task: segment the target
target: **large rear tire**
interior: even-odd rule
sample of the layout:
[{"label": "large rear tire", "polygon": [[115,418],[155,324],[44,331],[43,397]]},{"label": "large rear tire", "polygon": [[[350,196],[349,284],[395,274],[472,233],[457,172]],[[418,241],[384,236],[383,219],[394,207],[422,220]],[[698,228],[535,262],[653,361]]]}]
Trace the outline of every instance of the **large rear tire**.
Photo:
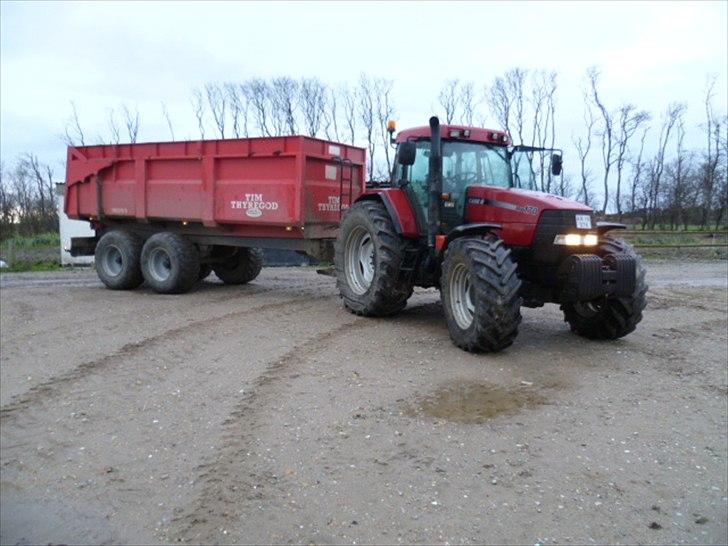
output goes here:
[{"label": "large rear tire", "polygon": [[263,265],[263,254],[260,249],[243,247],[239,249],[229,258],[220,264],[216,264],[213,268],[216,275],[226,284],[232,284],[234,285],[245,284],[255,279],[259,274]]},{"label": "large rear tire", "polygon": [[143,247],[141,259],[144,278],[149,286],[158,293],[167,294],[183,293],[189,291],[198,280],[200,268],[200,259],[198,249],[187,239],[181,235],[169,232],[161,232],[153,235],[147,240]]},{"label": "large rear tire", "polygon": [[136,288],[142,284],[144,280],[141,270],[140,263],[143,241],[138,236],[123,230],[113,230],[104,234],[97,244],[95,251],[95,265],[97,273],[100,279],[108,288],[116,290],[126,290]]},{"label": "large rear tire", "polygon": [[585,338],[599,340],[611,340],[623,337],[634,331],[637,325],[642,319],[642,312],[646,305],[646,293],[648,289],[640,256],[635,252],[632,246],[620,239],[610,236],[605,236],[601,242],[597,254],[604,258],[614,254],[628,255],[636,259],[636,270],[635,289],[630,296],[617,298],[613,297],[600,298],[592,301],[561,304],[561,308],[564,314],[564,320],[568,322],[573,332]]},{"label": "large rear tire", "polygon": [[412,293],[412,286],[399,278],[406,243],[397,233],[386,209],[382,203],[377,201],[361,201],[354,204],[347,212],[341,223],[335,246],[334,260],[337,279],[337,286],[346,308],[355,314],[365,316],[389,316],[401,311]]},{"label": "large rear tire", "polygon": [[441,295],[447,323],[453,342],[459,347],[469,352],[497,352],[511,345],[516,336],[521,319],[520,308],[522,300],[519,294],[521,283],[516,272],[517,266],[510,255],[510,251],[499,237],[493,234],[488,234],[481,238],[468,237],[457,239],[448,246],[443,263],[441,281]]}]

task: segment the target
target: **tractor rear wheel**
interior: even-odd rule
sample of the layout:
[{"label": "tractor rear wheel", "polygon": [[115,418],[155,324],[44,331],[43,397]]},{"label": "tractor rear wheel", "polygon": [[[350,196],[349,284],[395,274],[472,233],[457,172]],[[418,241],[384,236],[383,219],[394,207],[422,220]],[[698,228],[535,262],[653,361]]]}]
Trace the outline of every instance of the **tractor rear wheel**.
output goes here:
[{"label": "tractor rear wheel", "polygon": [[118,290],[126,290],[136,288],[144,282],[140,265],[140,260],[143,243],[142,239],[132,233],[122,230],[113,230],[104,234],[100,239],[95,250],[95,265],[97,273],[100,279],[108,288]]},{"label": "tractor rear wheel", "polygon": [[223,262],[219,264],[214,265],[213,269],[216,275],[226,284],[232,284],[234,285],[245,284],[255,279],[259,274],[263,265],[263,254],[261,249],[242,247],[236,250],[234,254]]},{"label": "tractor rear wheel", "polygon": [[142,252],[142,272],[148,285],[158,293],[169,294],[183,293],[189,291],[198,280],[200,265],[199,253],[195,245],[183,236],[172,232],[161,232],[153,235],[145,242]]},{"label": "tractor rear wheel", "polygon": [[612,236],[605,236],[601,242],[597,254],[603,258],[614,254],[628,255],[634,257],[636,261],[636,274],[635,287],[633,293],[626,297],[606,297],[591,301],[561,304],[561,308],[564,314],[564,320],[569,323],[572,331],[581,336],[591,339],[608,340],[621,338],[634,331],[637,324],[642,320],[642,312],[646,305],[646,294],[648,287],[645,280],[645,271],[641,263],[641,258],[628,243]]},{"label": "tractor rear wheel", "polygon": [[353,205],[347,212],[341,223],[335,246],[335,255],[334,260],[338,287],[345,307],[355,314],[365,316],[389,316],[401,311],[412,293],[412,285],[399,279],[406,244],[396,231],[387,210],[380,201],[361,201]]},{"label": "tractor rear wheel", "polygon": [[482,238],[465,237],[457,239],[448,246],[443,263],[441,281],[441,295],[447,323],[453,342],[462,349],[472,352],[497,352],[511,345],[516,336],[521,319],[520,308],[522,300],[519,294],[521,283],[516,273],[517,266],[510,255],[510,251],[499,237],[493,234],[488,234]]}]

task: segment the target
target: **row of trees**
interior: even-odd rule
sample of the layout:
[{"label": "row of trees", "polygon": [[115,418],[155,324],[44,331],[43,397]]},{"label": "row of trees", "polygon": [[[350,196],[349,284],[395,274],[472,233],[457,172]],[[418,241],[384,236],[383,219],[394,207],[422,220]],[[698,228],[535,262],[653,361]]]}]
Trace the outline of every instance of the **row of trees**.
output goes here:
[{"label": "row of trees", "polygon": [[52,167],[40,162],[36,155],[28,153],[9,166],[0,161],[0,237],[4,239],[15,234],[29,235],[58,230],[57,197]]},{"label": "row of trees", "polygon": [[[552,177],[545,154],[535,154],[533,165],[540,190],[578,199],[603,212],[633,219],[647,226],[698,224],[704,226],[721,224],[726,214],[726,168],[728,161],[728,123],[725,114],[714,111],[716,78],[709,78],[704,92],[703,146],[691,150],[685,145],[686,125],[686,104],[673,102],[661,113],[650,112],[632,103],[607,104],[601,91],[601,74],[595,67],[586,71],[583,87],[583,123],[571,136],[559,135],[558,76],[556,72],[515,68],[495,77],[485,86],[455,78],[444,81],[432,107],[446,123],[504,127],[514,142],[547,149],[558,145],[558,141],[570,145],[574,152],[563,177]],[[388,119],[396,116],[395,81],[362,73],[356,82],[331,85],[317,78],[253,78],[241,81],[211,82],[191,91],[190,108],[200,138],[226,138],[304,134],[364,146],[368,152],[368,175],[371,180],[385,180],[391,170],[393,157],[386,128]],[[2,171],[0,201],[2,227],[23,225],[25,230],[40,229],[55,222],[55,198],[51,183],[52,171],[29,153]],[[105,135],[93,140],[111,143],[138,141],[141,123],[139,110],[123,106],[108,110]],[[75,104],[71,102],[71,115],[64,134],[67,144],[90,144]],[[179,136],[181,120],[172,118],[164,101],[160,110],[172,140]]]}]

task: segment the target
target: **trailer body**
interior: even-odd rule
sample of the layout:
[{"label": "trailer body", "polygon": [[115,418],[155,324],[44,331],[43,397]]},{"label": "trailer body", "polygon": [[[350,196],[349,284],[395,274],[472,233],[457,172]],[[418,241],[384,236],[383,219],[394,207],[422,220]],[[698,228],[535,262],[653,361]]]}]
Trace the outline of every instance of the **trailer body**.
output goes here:
[{"label": "trailer body", "polygon": [[181,232],[201,243],[242,245],[307,251],[321,241],[335,238],[342,212],[364,192],[365,149],[303,136],[274,137],[83,146],[68,147],[65,198],[65,212],[70,218],[90,221],[97,231],[121,225],[133,230],[152,233],[162,228]]}]

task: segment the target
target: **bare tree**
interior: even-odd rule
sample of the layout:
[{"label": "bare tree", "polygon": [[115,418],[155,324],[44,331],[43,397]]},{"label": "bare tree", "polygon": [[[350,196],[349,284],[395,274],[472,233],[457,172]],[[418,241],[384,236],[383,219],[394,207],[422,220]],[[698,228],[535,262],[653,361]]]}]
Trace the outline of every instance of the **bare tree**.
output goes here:
[{"label": "bare tree", "polygon": [[709,216],[713,203],[716,179],[720,162],[720,123],[716,118],[713,108],[714,89],[716,81],[716,75],[708,77],[705,89],[704,105],[706,120],[704,127],[706,132],[706,146],[701,167],[700,185],[702,201],[700,223],[702,227],[708,226]]},{"label": "bare tree", "polygon": [[169,112],[165,101],[161,101],[161,106],[162,112],[170,133],[171,141],[175,141],[173,126]]},{"label": "bare tree", "polygon": [[65,127],[65,136],[64,140],[68,146],[79,145],[84,146],[85,142],[84,133],[81,126],[77,109],[74,101],[70,101],[72,112],[72,114]]},{"label": "bare tree", "polygon": [[390,144],[390,137],[387,128],[387,122],[394,116],[395,110],[392,101],[393,80],[378,78],[375,81],[376,105],[376,110],[379,132],[384,152],[386,164],[386,173],[378,173],[380,178],[386,178],[391,173]]},{"label": "bare tree", "polygon": [[474,124],[474,119],[475,111],[478,105],[478,100],[475,93],[475,86],[473,82],[462,82],[460,89],[460,102],[462,113],[461,122],[466,125],[471,126]]},{"label": "bare tree", "polygon": [[603,169],[604,200],[601,212],[605,214],[608,206],[609,198],[609,177],[611,168],[615,160],[614,154],[616,145],[616,140],[614,137],[614,121],[612,115],[605,106],[600,96],[597,88],[600,72],[596,67],[592,67],[587,70],[587,75],[590,87],[592,100],[601,116],[601,124],[597,133],[600,138]]},{"label": "bare tree", "polygon": [[376,145],[373,134],[376,122],[376,100],[375,87],[374,83],[365,73],[361,73],[359,81],[359,85],[357,94],[359,119],[364,130],[369,156],[368,179],[373,180],[373,174]]},{"label": "bare tree", "polygon": [[[685,111],[686,107],[684,103],[671,103],[668,107],[663,117],[663,121],[658,142],[657,151],[651,163],[649,183],[649,196],[648,203],[650,228],[654,229],[657,219],[662,178],[665,166],[666,152],[672,130]],[[647,221],[647,216],[643,221],[643,226]]]},{"label": "bare tree", "polygon": [[511,94],[514,111],[514,118],[515,128],[520,142],[524,142],[523,132],[525,125],[525,88],[528,71],[520,68],[514,68],[507,72],[505,76],[508,92]]},{"label": "bare tree", "polygon": [[617,174],[617,181],[615,197],[615,201],[618,215],[621,221],[622,214],[621,193],[621,187],[623,171],[624,166],[627,160],[627,156],[629,141],[639,128],[642,125],[650,119],[649,113],[645,111],[638,111],[634,105],[630,104],[626,104],[621,106],[618,112],[618,130],[615,138],[616,140],[615,163]]},{"label": "bare tree", "polygon": [[124,117],[124,121],[130,143],[136,143],[137,141],[138,133],[140,125],[140,119],[138,110],[135,106],[133,113],[125,103],[122,107]]},{"label": "bare tree", "polygon": [[233,135],[238,139],[241,135],[248,137],[248,113],[249,109],[248,98],[244,92],[242,86],[232,82],[228,82],[224,86],[230,108],[230,113],[233,126]]},{"label": "bare tree", "polygon": [[296,110],[299,97],[299,83],[290,77],[278,77],[272,79],[270,85],[270,90],[272,122],[275,128],[276,134],[287,134],[292,135],[297,133],[296,118]]},{"label": "bare tree", "polygon": [[301,83],[300,88],[300,95],[304,120],[307,132],[311,137],[315,137],[318,133],[324,120],[325,100],[327,89],[326,85],[316,78],[304,78]]},{"label": "bare tree", "polygon": [[581,187],[577,195],[577,200],[582,200],[588,206],[591,198],[589,186],[591,181],[591,171],[587,166],[589,153],[591,149],[595,122],[595,118],[591,108],[589,98],[585,96],[585,108],[583,117],[586,129],[586,136],[571,139],[577,151],[580,163],[580,167]]},{"label": "bare tree", "polygon": [[338,110],[338,101],[336,89],[328,88],[326,95],[326,107],[324,113],[324,131],[327,139],[332,140],[339,141]]},{"label": "bare tree", "polygon": [[640,142],[640,148],[636,160],[632,164],[632,177],[630,197],[630,212],[633,213],[636,211],[636,206],[637,190],[642,181],[643,172],[645,168],[645,164],[642,159],[644,151],[644,146],[647,134],[650,128],[649,126],[644,128]]},{"label": "bare tree", "polygon": [[219,84],[209,83],[205,85],[205,92],[209,109],[212,115],[216,127],[222,139],[225,139],[226,114],[227,108],[227,95],[224,90]]},{"label": "bare tree", "polygon": [[109,130],[111,134],[111,144],[119,144],[120,140],[120,130],[118,124],[116,123],[114,109],[110,108],[108,111],[108,122]]},{"label": "bare tree", "polygon": [[356,132],[357,106],[358,97],[356,88],[350,89],[347,84],[344,84],[338,88],[338,93],[342,107],[346,129],[348,133],[348,142],[353,145],[355,141]]},{"label": "bare tree", "polygon": [[201,139],[205,138],[204,116],[205,106],[204,98],[202,92],[198,87],[192,90],[192,96],[191,100]]},{"label": "bare tree", "polygon": [[497,77],[492,86],[486,89],[486,96],[489,107],[493,115],[502,128],[513,138],[511,127],[512,105],[513,101],[504,78]]},{"label": "bare tree", "polygon": [[269,128],[270,116],[270,92],[268,84],[263,80],[259,78],[255,78],[246,81],[242,86],[243,92],[252,108],[259,134],[263,136],[273,136]]},{"label": "bare tree", "polygon": [[459,79],[451,79],[446,81],[441,88],[438,96],[438,100],[444,111],[445,117],[445,122],[449,124],[453,123],[456,117],[458,104],[460,100]]}]

